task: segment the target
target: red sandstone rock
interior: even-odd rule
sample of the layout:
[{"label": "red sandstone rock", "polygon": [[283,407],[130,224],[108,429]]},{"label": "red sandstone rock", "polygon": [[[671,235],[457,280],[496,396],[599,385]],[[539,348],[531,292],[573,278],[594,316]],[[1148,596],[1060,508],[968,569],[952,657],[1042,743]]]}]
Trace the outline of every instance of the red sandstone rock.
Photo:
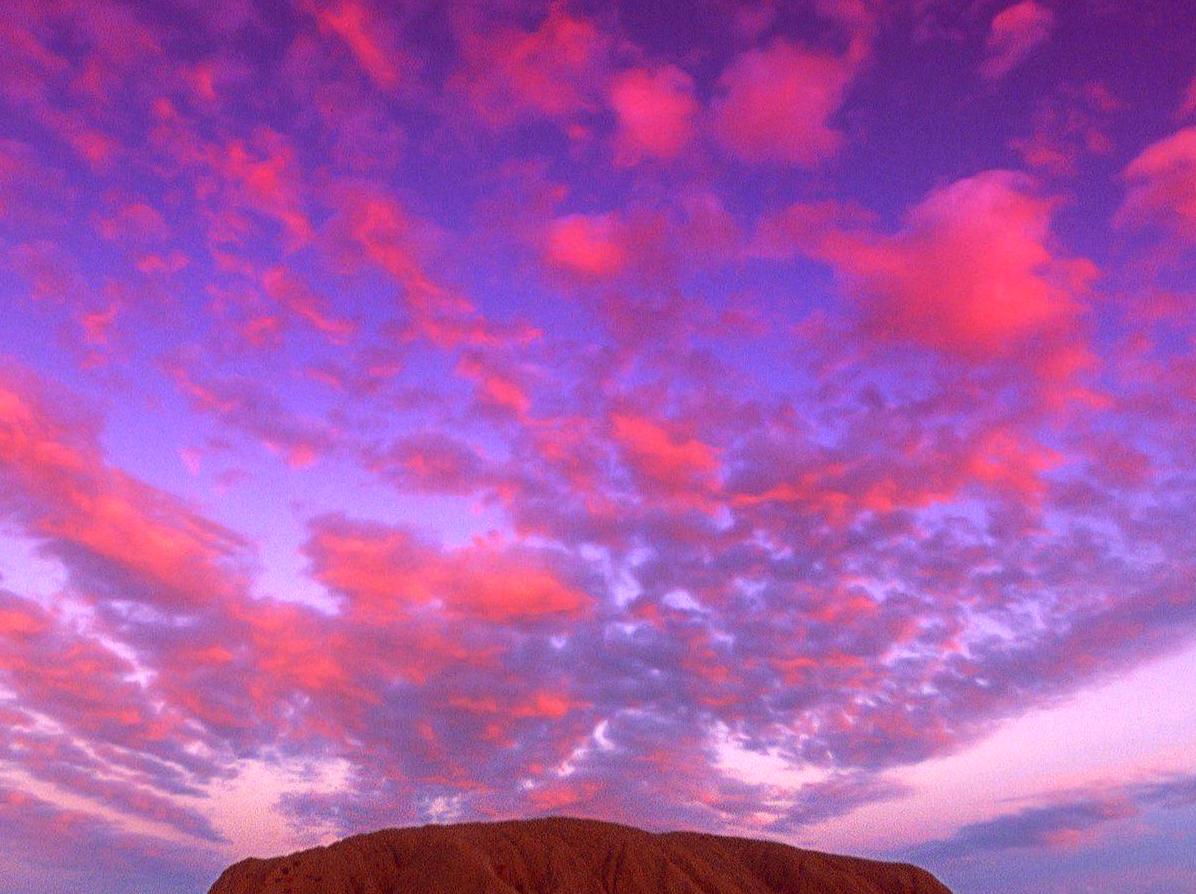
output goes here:
[{"label": "red sandstone rock", "polygon": [[951,894],[930,873],[912,865],[880,862],[802,850],[778,843],[687,832],[655,834],[631,827],[597,821],[558,817],[528,820],[390,829],[348,838],[334,844],[271,859],[246,859],[226,869],[209,894]]}]

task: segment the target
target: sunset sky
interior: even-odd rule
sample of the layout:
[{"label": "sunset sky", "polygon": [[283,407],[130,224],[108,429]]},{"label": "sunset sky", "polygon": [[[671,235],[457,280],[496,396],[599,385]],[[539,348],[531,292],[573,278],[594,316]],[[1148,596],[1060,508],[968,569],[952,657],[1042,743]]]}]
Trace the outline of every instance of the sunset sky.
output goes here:
[{"label": "sunset sky", "polygon": [[901,0],[536,2],[532,0],[4,0],[0,15],[0,894],[202,894],[225,865],[385,826],[562,814],[763,838],[925,865],[959,894],[1176,894],[1196,890],[1196,188],[1196,6],[1187,0]]}]

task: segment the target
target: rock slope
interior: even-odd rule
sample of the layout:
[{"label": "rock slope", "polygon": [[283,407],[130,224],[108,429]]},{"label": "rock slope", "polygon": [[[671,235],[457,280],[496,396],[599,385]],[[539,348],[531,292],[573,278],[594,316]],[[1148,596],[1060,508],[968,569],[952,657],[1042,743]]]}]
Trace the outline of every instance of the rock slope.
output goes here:
[{"label": "rock slope", "polygon": [[244,860],[226,869],[210,890],[210,894],[950,894],[949,890],[926,871],[911,865],[880,862],[802,850],[778,843],[687,832],[652,833],[626,826],[590,820],[555,817],[529,820],[430,826],[377,831],[282,857]]}]

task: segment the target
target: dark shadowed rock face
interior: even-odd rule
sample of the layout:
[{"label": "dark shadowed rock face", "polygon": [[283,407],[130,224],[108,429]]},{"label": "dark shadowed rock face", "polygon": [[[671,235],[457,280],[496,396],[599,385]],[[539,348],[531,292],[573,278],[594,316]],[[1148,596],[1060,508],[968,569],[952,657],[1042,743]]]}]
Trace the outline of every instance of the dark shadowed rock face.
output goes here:
[{"label": "dark shadowed rock face", "polygon": [[886,863],[801,850],[778,843],[685,832],[654,834],[623,825],[567,817],[384,830],[279,858],[245,860],[226,869],[209,894],[951,894],[927,871],[906,864]]}]

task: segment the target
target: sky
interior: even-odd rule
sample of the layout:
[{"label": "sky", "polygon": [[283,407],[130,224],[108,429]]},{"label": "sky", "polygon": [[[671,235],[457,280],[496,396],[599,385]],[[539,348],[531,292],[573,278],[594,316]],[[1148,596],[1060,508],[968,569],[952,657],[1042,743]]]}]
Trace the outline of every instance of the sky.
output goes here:
[{"label": "sky", "polygon": [[225,865],[385,826],[567,814],[661,829],[696,829],[922,864],[961,894],[1174,894],[1196,890],[1196,58],[1196,7],[1184,0],[887,0],[578,2],[521,0],[5,0],[0,22],[0,894],[202,893]]}]

